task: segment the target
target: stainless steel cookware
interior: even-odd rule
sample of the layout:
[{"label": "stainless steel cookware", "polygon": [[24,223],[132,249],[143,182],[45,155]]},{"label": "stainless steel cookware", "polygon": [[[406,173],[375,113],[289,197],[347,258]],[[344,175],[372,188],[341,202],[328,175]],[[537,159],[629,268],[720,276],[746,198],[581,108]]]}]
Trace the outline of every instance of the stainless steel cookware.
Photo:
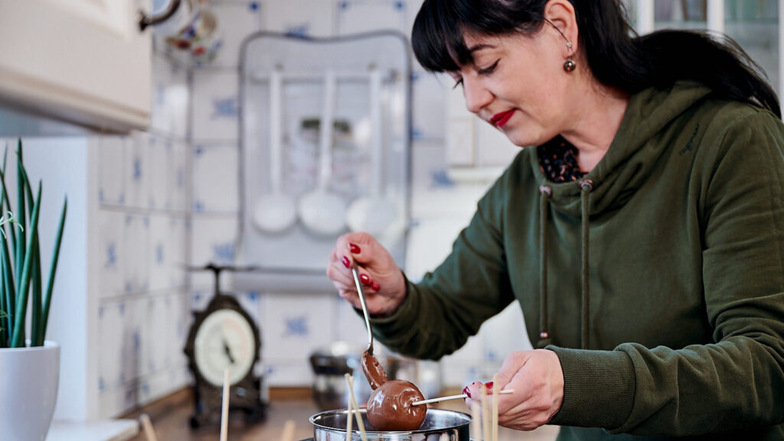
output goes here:
[{"label": "stainless steel cookware", "polygon": [[[440,409],[428,409],[425,420],[419,429],[412,431],[375,431],[369,423],[363,407],[360,411],[364,422],[368,441],[470,441],[469,426],[471,419],[469,415],[455,411]],[[311,416],[309,420],[314,425],[314,441],[346,441],[347,409],[324,411]],[[361,441],[361,436],[356,424],[354,424],[351,436],[351,441]]]}]

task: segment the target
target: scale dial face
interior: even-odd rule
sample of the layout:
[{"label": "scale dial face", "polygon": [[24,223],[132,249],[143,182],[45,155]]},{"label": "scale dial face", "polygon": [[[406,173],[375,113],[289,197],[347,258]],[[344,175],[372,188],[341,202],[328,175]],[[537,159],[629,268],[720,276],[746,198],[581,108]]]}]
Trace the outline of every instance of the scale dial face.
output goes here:
[{"label": "scale dial face", "polygon": [[245,378],[252,369],[255,360],[256,344],[255,337],[252,327],[245,317],[237,311],[232,309],[218,309],[207,316],[202,322],[196,334],[194,344],[194,359],[196,366],[203,378],[216,387],[222,387],[225,368],[230,369],[229,380],[231,385],[235,384]]}]

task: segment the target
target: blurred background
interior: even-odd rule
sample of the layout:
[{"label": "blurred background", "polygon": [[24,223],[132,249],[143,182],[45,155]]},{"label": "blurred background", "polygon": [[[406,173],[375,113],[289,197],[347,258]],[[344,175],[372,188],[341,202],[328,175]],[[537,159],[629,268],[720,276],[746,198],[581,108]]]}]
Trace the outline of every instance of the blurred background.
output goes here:
[{"label": "blurred background", "polygon": [[[424,72],[409,55],[408,36],[421,0],[219,0],[185,1],[171,18],[140,33],[135,27],[139,8],[156,14],[167,9],[168,1],[77,2],[34,0],[27,7],[11,1],[0,1],[0,53],[27,52],[8,63],[40,63],[43,75],[71,81],[99,98],[108,94],[126,116],[111,117],[99,107],[68,107],[83,95],[67,93],[60,104],[24,103],[55,96],[42,87],[25,99],[0,88],[0,146],[13,150],[21,137],[30,176],[43,178],[53,214],[68,193],[69,216],[48,337],[62,344],[61,381],[55,421],[92,421],[117,418],[187,389],[194,383],[184,350],[195,311],[204,310],[215,293],[215,274],[202,269],[209,264],[250,271],[223,271],[220,288],[236,297],[258,326],[261,340],[260,362],[254,368],[266,400],[278,390],[310,390],[321,380],[309,357],[345,341],[351,355],[361,351],[367,335],[361,317],[338,298],[323,272],[336,232],[314,233],[301,219],[282,232],[263,231],[256,216],[260,198],[277,185],[269,181],[276,173],[285,192],[300,198],[318,186],[321,167],[318,150],[325,72],[335,72],[338,78],[331,171],[332,186],[346,204],[379,186],[393,201],[395,222],[381,233],[411,280],[417,281],[449,252],[452,242],[471,217],[477,200],[518,151],[506,138],[465,110],[462,95],[449,78]],[[781,3],[775,0],[625,0],[630,19],[640,34],[663,28],[713,29],[729,34],[762,66],[775,90],[781,90]],[[487,323],[460,351],[439,361],[415,362],[387,354],[428,396],[492,377],[508,352],[530,347],[519,307],[514,305]],[[281,96],[272,92],[271,74],[283,71]],[[110,35],[122,46],[104,48],[95,35]],[[374,157],[374,135],[383,138],[381,166]],[[73,35],[55,23],[78,22],[80,31]],[[367,81],[375,67],[382,72],[378,89]],[[383,182],[375,184],[368,170],[382,170]],[[368,126],[375,121],[386,127],[379,136]],[[270,131],[280,134],[282,146],[269,138]],[[322,40],[321,45],[303,42],[303,37]],[[44,46],[54,47],[55,54],[38,51]],[[35,12],[45,10],[46,23]]]}]

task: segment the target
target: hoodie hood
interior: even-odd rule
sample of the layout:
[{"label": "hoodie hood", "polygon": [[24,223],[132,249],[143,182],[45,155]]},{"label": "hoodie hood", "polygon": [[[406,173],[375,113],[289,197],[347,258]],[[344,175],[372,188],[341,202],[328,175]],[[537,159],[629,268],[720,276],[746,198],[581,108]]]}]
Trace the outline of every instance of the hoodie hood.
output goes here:
[{"label": "hoodie hood", "polygon": [[[532,166],[534,175],[540,186],[550,187],[549,203],[557,210],[570,216],[580,216],[583,210],[587,208],[588,214],[593,215],[621,206],[647,178],[656,167],[657,160],[668,151],[649,141],[659,137],[667,126],[710,94],[710,88],[691,82],[678,82],[666,93],[651,88],[636,94],[631,97],[621,124],[607,152],[597,166],[580,181],[555,184],[549,181],[540,169],[535,149],[523,150],[530,155],[529,162]],[[587,180],[592,183],[591,196],[588,206],[583,207],[581,183]],[[645,148],[649,144],[654,147]]]}]

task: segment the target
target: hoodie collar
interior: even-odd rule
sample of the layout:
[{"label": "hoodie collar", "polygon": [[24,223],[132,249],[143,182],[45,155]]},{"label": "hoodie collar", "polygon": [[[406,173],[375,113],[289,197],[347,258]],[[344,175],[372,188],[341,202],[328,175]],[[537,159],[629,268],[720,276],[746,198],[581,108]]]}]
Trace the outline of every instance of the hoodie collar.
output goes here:
[{"label": "hoodie collar", "polygon": [[[594,182],[588,212],[593,215],[623,205],[630,196],[646,179],[666,149],[658,148],[645,148],[651,140],[676,118],[707,96],[711,92],[708,88],[693,82],[677,82],[671,88],[664,90],[652,88],[639,92],[631,97],[621,124],[606,154],[593,170],[584,177]],[[579,181],[563,183],[550,183],[540,169],[535,149],[528,149],[527,154],[531,155],[530,163],[539,184],[548,186],[553,190],[548,201],[555,209],[569,215],[580,216],[583,210],[581,199],[581,190]]]}]

